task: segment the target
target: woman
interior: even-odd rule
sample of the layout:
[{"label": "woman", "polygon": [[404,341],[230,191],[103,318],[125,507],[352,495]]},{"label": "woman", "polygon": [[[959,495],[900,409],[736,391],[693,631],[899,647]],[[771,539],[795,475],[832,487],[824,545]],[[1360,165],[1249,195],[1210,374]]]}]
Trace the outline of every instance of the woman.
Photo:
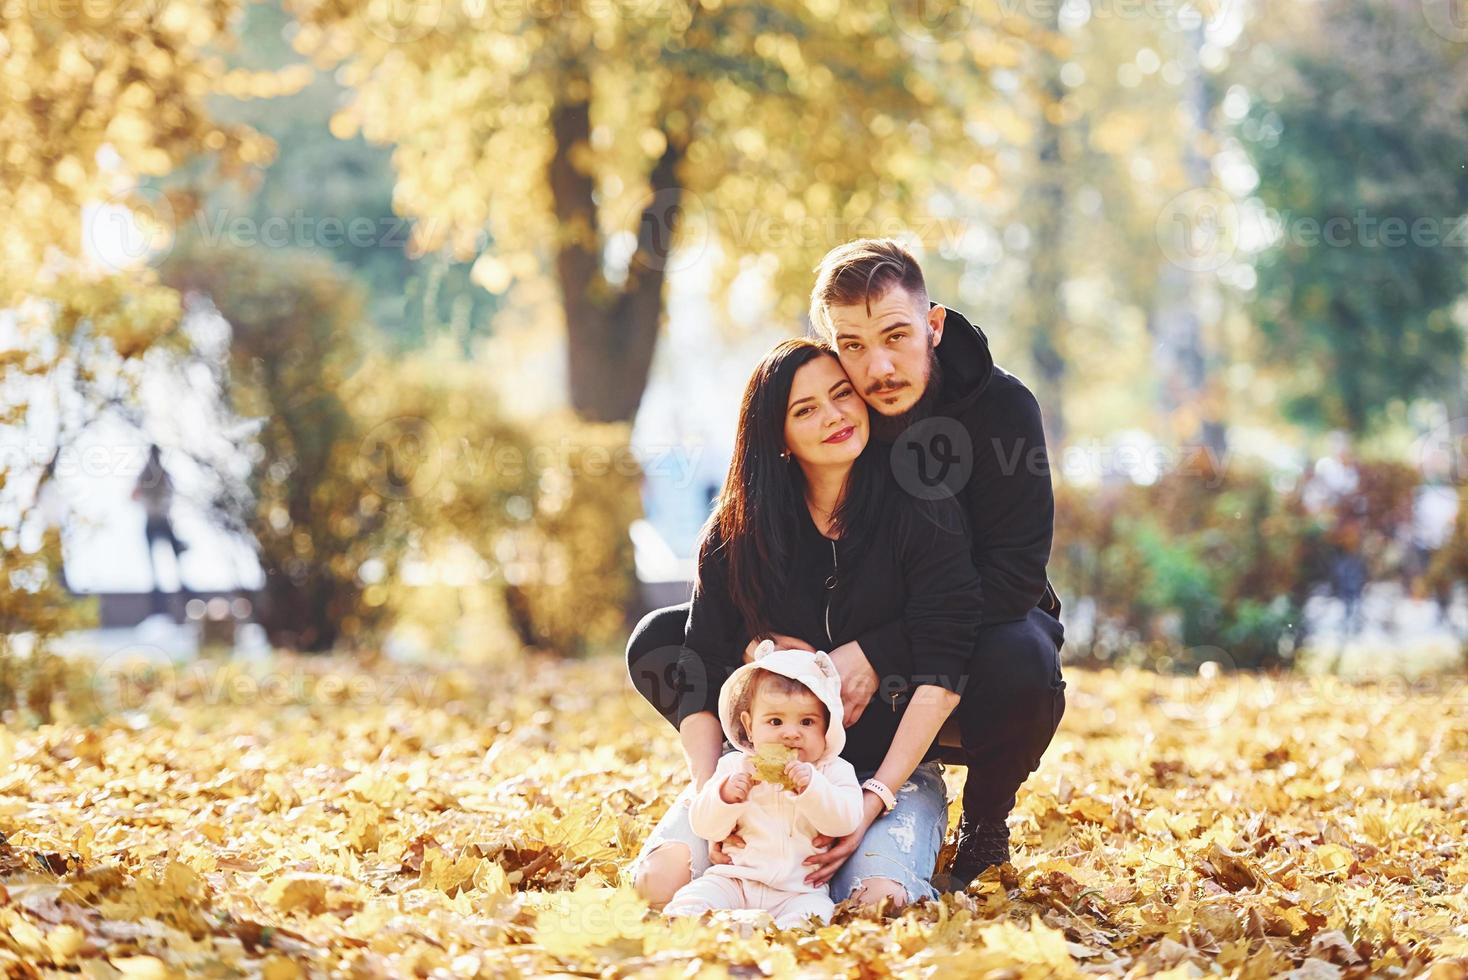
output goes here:
[{"label": "woman", "polygon": [[661,906],[676,890],[741,843],[737,834],[712,846],[693,835],[687,817],[692,795],[713,773],[725,743],[716,713],[719,687],[760,637],[774,637],[781,645],[833,651],[897,620],[903,623],[911,654],[862,643],[861,651],[878,675],[878,688],[853,694],[843,678],[843,701],[852,698],[844,756],[864,782],[864,819],[858,830],[809,860],[811,885],[830,883],[832,900],[876,904],[889,897],[896,906],[938,894],[929,881],[947,829],[947,802],[937,744],[939,730],[959,699],[978,621],[978,582],[960,509],[953,500],[921,501],[899,489],[892,477],[884,446],[869,443],[868,411],[832,351],[806,339],[778,344],[762,361],[744,391],[734,452],[722,494],[701,538],[696,584],[678,662],[679,697],[672,711],[662,708],[633,671],[633,682],[679,730],[693,781],[655,828],[632,867],[632,882],[650,903]]}]

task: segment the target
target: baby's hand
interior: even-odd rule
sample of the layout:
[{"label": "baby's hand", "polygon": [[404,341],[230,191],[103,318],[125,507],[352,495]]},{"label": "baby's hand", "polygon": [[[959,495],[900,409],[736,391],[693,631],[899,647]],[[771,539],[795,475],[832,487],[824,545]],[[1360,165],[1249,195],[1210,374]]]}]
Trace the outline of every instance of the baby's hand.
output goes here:
[{"label": "baby's hand", "polygon": [[812,779],[814,768],[811,763],[793,760],[786,765],[784,772],[796,786],[794,792],[799,794],[804,792]]},{"label": "baby's hand", "polygon": [[727,778],[720,789],[720,799],[727,804],[741,803],[747,800],[752,781],[750,775],[742,771]]}]

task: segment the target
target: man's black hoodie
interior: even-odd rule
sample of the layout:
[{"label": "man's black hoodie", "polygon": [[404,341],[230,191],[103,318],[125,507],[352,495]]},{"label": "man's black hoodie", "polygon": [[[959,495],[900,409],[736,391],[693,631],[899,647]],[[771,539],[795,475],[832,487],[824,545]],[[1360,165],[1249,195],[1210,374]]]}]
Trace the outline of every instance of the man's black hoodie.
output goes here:
[{"label": "man's black hoodie", "polygon": [[[1061,604],[1045,574],[1053,538],[1054,500],[1040,407],[1034,396],[1021,381],[995,364],[984,332],[954,310],[947,309],[942,339],[937,350],[943,385],[933,415],[909,427],[891,447],[891,461],[899,483],[911,493],[936,499],[950,494],[960,500],[972,537],[972,555],[980,580],[980,625],[1023,620],[1035,606],[1059,619]],[[865,633],[858,640],[877,673],[905,674],[912,660],[909,638],[898,620]]]}]

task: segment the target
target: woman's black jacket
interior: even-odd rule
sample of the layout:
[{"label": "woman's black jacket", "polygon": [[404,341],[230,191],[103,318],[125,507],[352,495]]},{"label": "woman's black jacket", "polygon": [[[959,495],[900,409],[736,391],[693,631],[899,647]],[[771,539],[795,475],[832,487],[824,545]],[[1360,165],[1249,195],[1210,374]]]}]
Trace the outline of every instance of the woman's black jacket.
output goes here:
[{"label": "woman's black jacket", "polygon": [[[855,639],[878,675],[878,689],[857,723],[848,727],[844,757],[859,771],[874,771],[884,759],[913,689],[931,683],[959,693],[966,683],[980,617],[980,588],[962,508],[954,499],[924,500],[911,495],[886,476],[874,519],[835,542],[823,536],[802,504],[791,518],[796,524],[785,600],[766,612],[773,631],[803,639],[819,650],[828,651]],[[740,665],[752,633],[731,599],[724,550],[711,542],[702,548],[680,662],[681,690],[677,721],[704,710],[716,714],[720,684]],[[894,621],[902,623],[901,642],[882,642]],[[937,755],[936,738],[924,759]]]}]

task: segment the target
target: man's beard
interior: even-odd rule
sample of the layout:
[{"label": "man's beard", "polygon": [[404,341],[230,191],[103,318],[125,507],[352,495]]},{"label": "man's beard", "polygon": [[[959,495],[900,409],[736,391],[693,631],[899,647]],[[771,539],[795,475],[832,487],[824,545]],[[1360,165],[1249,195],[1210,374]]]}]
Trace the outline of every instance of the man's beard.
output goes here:
[{"label": "man's beard", "polygon": [[872,435],[881,442],[894,443],[908,427],[934,414],[940,401],[942,392],[942,371],[935,346],[929,346],[928,378],[924,392],[908,410],[896,416],[886,416],[874,408],[869,411]]}]

